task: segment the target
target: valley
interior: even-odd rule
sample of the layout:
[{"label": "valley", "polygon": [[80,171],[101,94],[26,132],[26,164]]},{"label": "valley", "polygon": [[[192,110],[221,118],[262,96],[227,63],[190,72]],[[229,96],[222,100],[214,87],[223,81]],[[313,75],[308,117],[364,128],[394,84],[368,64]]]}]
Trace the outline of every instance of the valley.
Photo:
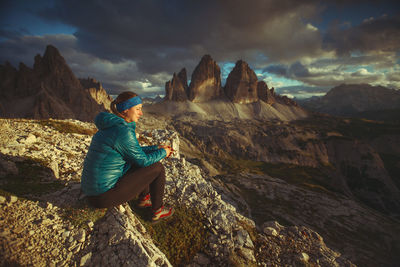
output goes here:
[{"label": "valley", "polygon": [[252,218],[260,229],[265,221],[275,220],[284,225],[302,225],[319,232],[327,244],[342,252],[344,256],[359,266],[391,266],[399,260],[397,252],[400,248],[400,196],[399,192],[400,148],[400,125],[360,119],[334,117],[315,113],[304,119],[291,121],[269,120],[271,121],[237,119],[228,121],[216,120],[195,120],[189,117],[162,117],[163,115],[148,114],[142,123],[151,128],[150,122],[164,121],[164,127],[172,128],[179,133],[181,141],[181,152],[187,160],[201,166],[204,173],[211,177],[214,186],[227,202],[235,206],[243,215]]}]

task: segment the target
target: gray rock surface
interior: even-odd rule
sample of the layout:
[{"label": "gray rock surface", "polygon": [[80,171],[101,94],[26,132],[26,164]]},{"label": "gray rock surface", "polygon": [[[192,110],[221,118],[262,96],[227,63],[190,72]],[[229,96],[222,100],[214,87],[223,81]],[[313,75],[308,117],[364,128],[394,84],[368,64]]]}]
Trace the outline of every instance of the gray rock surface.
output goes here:
[{"label": "gray rock surface", "polygon": [[[13,133],[12,141],[5,143],[0,141],[0,148],[9,150],[8,154],[2,157],[24,161],[24,156],[42,160],[43,164],[49,161],[55,161],[60,168],[59,177],[47,176],[49,180],[63,182],[63,188],[48,194],[37,196],[37,200],[12,196],[9,201],[0,201],[0,247],[3,257],[0,264],[5,265],[12,263],[24,265],[73,266],[170,266],[168,259],[157,247],[129,206],[125,204],[108,210],[102,218],[95,222],[86,222],[86,226],[75,227],[65,216],[73,204],[84,200],[80,190],[79,176],[82,170],[82,163],[91,139],[90,135],[59,132],[52,127],[40,125],[37,121],[25,120],[8,120],[2,134]],[[163,160],[167,176],[165,201],[197,208],[207,221],[208,244],[205,250],[194,257],[190,266],[227,266],[233,262],[248,266],[256,263],[262,266],[285,264],[293,264],[297,261],[307,261],[316,266],[353,266],[350,262],[342,258],[340,254],[326,247],[319,235],[310,229],[303,227],[275,227],[279,238],[257,231],[254,222],[241,214],[216,191],[209,177],[204,175],[199,167],[185,160],[179,153],[180,141],[177,132],[156,129],[139,132],[139,136],[143,145],[147,144],[168,143],[177,150],[171,157]],[[36,136],[36,142],[22,144],[17,140],[22,140],[29,132]],[[92,124],[69,120],[61,123],[72,123],[82,128],[92,129]],[[271,227],[280,225],[276,222],[267,224]],[[21,152],[20,146],[24,146],[24,153]],[[307,232],[306,238],[300,233]]]}]

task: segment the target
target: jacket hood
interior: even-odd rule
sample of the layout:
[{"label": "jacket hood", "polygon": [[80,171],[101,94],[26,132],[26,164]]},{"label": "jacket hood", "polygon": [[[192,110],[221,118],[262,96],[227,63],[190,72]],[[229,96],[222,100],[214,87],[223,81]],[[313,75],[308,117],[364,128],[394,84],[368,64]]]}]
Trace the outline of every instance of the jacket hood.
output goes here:
[{"label": "jacket hood", "polygon": [[128,123],[122,118],[114,114],[106,112],[100,112],[95,118],[94,122],[96,126],[99,130],[101,130],[116,126],[117,125],[129,125],[134,128],[136,127],[135,122],[129,123]]}]

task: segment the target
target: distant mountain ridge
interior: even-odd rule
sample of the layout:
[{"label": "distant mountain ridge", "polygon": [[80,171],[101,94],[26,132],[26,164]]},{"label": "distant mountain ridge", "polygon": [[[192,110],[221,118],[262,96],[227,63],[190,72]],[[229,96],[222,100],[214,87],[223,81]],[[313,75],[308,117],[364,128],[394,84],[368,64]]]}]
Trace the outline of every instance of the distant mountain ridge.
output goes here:
[{"label": "distant mountain ridge", "polygon": [[24,63],[20,63],[19,70],[15,69],[8,61],[4,65],[0,65],[0,116],[4,117],[21,118],[30,118],[41,119],[45,118],[72,119],[78,119],[84,121],[91,121],[98,112],[109,109],[109,104],[111,99],[101,85],[93,79],[79,80],[70,69],[65,60],[54,46],[48,45],[43,57],[39,54],[35,56],[33,69],[27,67]]},{"label": "distant mountain ridge", "polygon": [[279,103],[284,105],[297,106],[296,102],[286,97],[274,93],[274,88],[269,89],[267,84],[263,81],[258,81],[256,74],[245,61],[241,60],[237,61],[235,66],[227,78],[226,85],[222,88],[221,81],[221,73],[220,68],[210,55],[204,55],[192,74],[190,85],[187,84],[187,76],[185,67],[178,74],[174,73],[172,80],[166,82],[165,89],[166,95],[164,100],[178,101],[182,102],[188,100],[195,103],[202,103],[214,100],[228,100],[233,103],[242,104],[247,104],[254,103],[261,100],[269,104]]},{"label": "distant mountain ridge", "polygon": [[333,88],[324,96],[320,98],[313,98],[299,103],[304,107],[304,108],[333,115],[348,116],[358,116],[363,114],[365,115],[369,113],[372,117],[374,111],[383,111],[400,109],[400,91],[398,90],[391,89],[381,86],[374,86],[367,84],[343,84]]}]

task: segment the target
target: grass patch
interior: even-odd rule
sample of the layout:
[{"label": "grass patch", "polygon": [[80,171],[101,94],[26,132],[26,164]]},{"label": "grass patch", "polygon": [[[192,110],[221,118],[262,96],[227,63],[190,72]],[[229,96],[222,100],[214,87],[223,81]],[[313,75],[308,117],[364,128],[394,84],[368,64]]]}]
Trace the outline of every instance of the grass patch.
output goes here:
[{"label": "grass patch", "polygon": [[90,128],[83,127],[74,123],[66,121],[50,120],[38,120],[37,123],[43,126],[47,126],[52,128],[60,132],[61,133],[73,133],[87,135],[94,135],[97,131],[96,127]]},{"label": "grass patch", "polygon": [[189,264],[196,254],[204,250],[208,242],[208,238],[209,234],[206,228],[205,219],[203,215],[197,210],[187,208],[183,206],[176,206],[174,215],[170,218],[153,225],[150,221],[150,217],[149,210],[134,209],[134,212],[139,215],[138,217],[141,221],[159,249],[165,254],[173,266],[183,266]]},{"label": "grass patch", "polygon": [[88,222],[92,221],[94,223],[98,220],[102,218],[106,213],[107,209],[100,209],[92,208],[88,206],[82,201],[78,201],[74,206],[64,208],[61,217],[69,221],[76,227],[83,228],[87,230],[89,229]]},{"label": "grass patch", "polygon": [[7,175],[3,180],[3,182],[0,186],[0,194],[6,195],[11,194],[16,195],[20,197],[38,197],[44,194],[50,193],[59,190],[64,187],[63,183],[57,180],[49,181],[49,176],[53,175],[52,171],[48,168],[43,166],[37,162],[31,159],[27,159],[20,162],[15,162],[18,169],[18,175]]}]

